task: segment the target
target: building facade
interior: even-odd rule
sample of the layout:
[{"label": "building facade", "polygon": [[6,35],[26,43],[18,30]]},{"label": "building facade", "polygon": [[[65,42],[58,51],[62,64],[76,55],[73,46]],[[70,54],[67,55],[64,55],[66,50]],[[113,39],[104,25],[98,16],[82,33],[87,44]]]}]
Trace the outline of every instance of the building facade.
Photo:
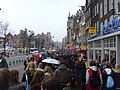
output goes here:
[{"label": "building facade", "polygon": [[91,26],[94,26],[96,29],[96,33],[92,34],[88,34],[90,35],[88,39],[88,60],[92,59],[94,60],[98,60],[100,62],[104,59],[106,58],[114,67],[116,63],[117,64],[120,64],[120,56],[119,58],[120,52],[120,44],[119,46],[120,42],[120,20],[118,14],[120,12],[119,9],[120,5],[119,7],[120,0],[89,0],[91,4],[91,10],[94,7],[93,11],[91,13],[92,17],[91,15]]}]

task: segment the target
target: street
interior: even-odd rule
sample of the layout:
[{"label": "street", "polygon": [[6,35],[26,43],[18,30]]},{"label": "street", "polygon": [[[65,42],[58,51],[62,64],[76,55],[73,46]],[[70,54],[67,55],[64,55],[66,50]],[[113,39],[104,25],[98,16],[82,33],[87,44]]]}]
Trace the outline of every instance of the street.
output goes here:
[{"label": "street", "polygon": [[23,63],[26,55],[17,55],[15,56],[5,57],[8,64],[9,70],[18,70],[19,72],[19,76],[20,74],[19,78],[20,82],[22,77],[22,76],[24,72],[24,67]]}]

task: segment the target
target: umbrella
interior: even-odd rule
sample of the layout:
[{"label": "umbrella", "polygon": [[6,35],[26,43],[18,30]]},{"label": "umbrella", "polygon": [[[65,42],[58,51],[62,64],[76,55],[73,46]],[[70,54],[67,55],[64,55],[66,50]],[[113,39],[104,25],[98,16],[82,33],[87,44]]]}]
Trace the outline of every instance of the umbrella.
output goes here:
[{"label": "umbrella", "polygon": [[41,61],[45,63],[56,64],[60,64],[60,61],[59,61],[55,59],[47,58],[49,59],[45,59]]}]

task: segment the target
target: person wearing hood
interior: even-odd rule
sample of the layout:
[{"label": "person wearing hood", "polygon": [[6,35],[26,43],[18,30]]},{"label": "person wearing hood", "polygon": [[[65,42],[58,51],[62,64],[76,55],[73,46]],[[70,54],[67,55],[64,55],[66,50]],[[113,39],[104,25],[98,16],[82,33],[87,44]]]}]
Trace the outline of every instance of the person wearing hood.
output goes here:
[{"label": "person wearing hood", "polygon": [[61,60],[60,64],[56,70],[55,69],[53,76],[54,74],[54,78],[55,77],[59,80],[60,86],[61,89],[59,89],[62,90],[62,88],[66,86],[68,82],[69,72],[68,67],[67,69],[65,60]]},{"label": "person wearing hood", "polygon": [[6,60],[3,56],[3,53],[0,53],[0,68],[8,68],[8,65]]},{"label": "person wearing hood", "polygon": [[[111,87],[112,88],[107,88],[107,79],[109,75],[112,76],[112,77],[114,81],[114,73],[111,63],[107,62],[106,61],[105,68],[102,72],[102,79],[103,81],[102,90],[115,90],[115,86]],[[111,82],[112,82],[112,81],[111,80]],[[115,85],[115,84],[114,83],[114,85]]]},{"label": "person wearing hood", "polygon": [[[101,90],[102,81],[102,77],[100,69],[98,68],[95,61],[91,61],[90,63],[90,67],[87,69],[86,74],[86,86],[87,90]],[[92,87],[91,84],[90,80],[92,75],[95,71],[98,75],[99,79],[99,81],[100,81],[98,86],[96,82],[96,85],[95,83],[96,87]],[[95,77],[96,77],[96,76],[95,75]]]}]

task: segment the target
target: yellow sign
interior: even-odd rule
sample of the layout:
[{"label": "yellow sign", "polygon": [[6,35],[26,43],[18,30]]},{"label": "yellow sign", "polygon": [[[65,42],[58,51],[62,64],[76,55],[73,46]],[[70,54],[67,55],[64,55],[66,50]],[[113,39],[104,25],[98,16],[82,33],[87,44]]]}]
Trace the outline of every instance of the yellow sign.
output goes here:
[{"label": "yellow sign", "polygon": [[73,46],[71,44],[67,44],[67,46]]},{"label": "yellow sign", "polygon": [[85,46],[81,46],[81,50],[86,50],[87,48],[87,46],[83,45]]},{"label": "yellow sign", "polygon": [[96,28],[94,27],[89,27],[89,33],[91,33],[95,34],[96,32]]}]

